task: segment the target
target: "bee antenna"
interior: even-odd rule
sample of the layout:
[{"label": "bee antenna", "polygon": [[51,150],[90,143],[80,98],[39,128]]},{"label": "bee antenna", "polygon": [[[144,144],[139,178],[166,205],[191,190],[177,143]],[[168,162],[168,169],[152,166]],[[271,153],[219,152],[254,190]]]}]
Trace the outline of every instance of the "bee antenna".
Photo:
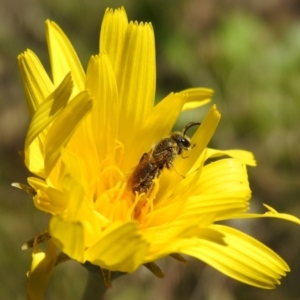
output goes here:
[{"label": "bee antenna", "polygon": [[183,135],[185,135],[188,129],[189,129],[194,126],[199,125],[201,125],[201,123],[197,122],[191,122],[187,124],[183,130]]}]

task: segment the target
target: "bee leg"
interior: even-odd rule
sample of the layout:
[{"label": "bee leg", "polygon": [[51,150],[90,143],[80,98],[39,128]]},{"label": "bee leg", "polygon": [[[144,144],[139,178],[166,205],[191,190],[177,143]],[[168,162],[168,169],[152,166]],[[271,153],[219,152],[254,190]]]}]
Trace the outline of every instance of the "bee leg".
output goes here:
[{"label": "bee leg", "polygon": [[182,174],[174,167],[175,172],[184,179],[186,178],[186,176]]},{"label": "bee leg", "polygon": [[[189,157],[190,156],[184,156],[181,152],[180,154],[181,158],[185,159]],[[189,150],[193,149],[196,145],[197,144],[193,144]]]},{"label": "bee leg", "polygon": [[184,179],[185,177],[185,175],[181,174],[176,168],[173,164],[174,163],[170,162],[165,166],[169,169],[172,169],[170,168],[174,169],[176,173]]}]

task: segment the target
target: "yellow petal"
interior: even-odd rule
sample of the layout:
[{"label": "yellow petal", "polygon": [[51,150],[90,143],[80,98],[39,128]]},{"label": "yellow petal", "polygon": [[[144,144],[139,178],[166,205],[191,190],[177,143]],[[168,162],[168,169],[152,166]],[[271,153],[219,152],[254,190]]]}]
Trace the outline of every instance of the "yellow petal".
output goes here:
[{"label": "yellow petal", "polygon": [[180,198],[179,200],[179,197],[174,197],[171,203],[167,203],[167,200],[163,203],[159,203],[160,205],[146,215],[143,221],[143,225],[147,227],[153,226],[157,226],[165,224],[165,223],[168,224],[174,220],[179,215],[183,208],[185,204],[185,199]]},{"label": "yellow petal", "polygon": [[188,159],[177,159],[176,166],[178,166],[178,170],[180,170],[181,174],[186,174],[188,170],[190,170],[204,150],[212,137],[215,131],[220,120],[221,116],[216,107],[216,105],[213,105],[197,130],[193,136],[191,140],[191,144],[194,145],[192,150],[188,154]]},{"label": "yellow petal", "polygon": [[96,244],[86,251],[86,260],[103,268],[106,268],[113,271],[132,272],[136,270],[144,261],[147,250],[149,245],[142,237],[138,232],[138,230],[136,222],[120,223],[122,222],[115,222],[105,230],[103,235]]},{"label": "yellow petal", "polygon": [[228,192],[220,195],[217,194],[213,195],[202,195],[190,197],[186,203],[184,209],[180,213],[176,221],[177,223],[181,223],[192,222],[201,218],[205,217],[207,215],[211,215],[214,220],[215,221],[224,219],[228,219],[238,213],[243,212],[248,210],[248,202],[245,200],[249,199],[249,194],[245,193],[247,192],[233,193]]},{"label": "yellow petal", "polygon": [[35,189],[37,193],[34,197],[34,203],[37,208],[48,213],[50,213],[54,215],[61,212],[62,211],[66,208],[67,204],[67,200],[63,193],[60,191],[54,188],[49,186],[46,182],[38,178],[34,177],[30,177],[29,179],[28,177],[28,183]]},{"label": "yellow petal", "polygon": [[[36,110],[31,121],[27,134],[25,144],[25,163],[29,170],[34,173],[41,176],[44,172],[43,150],[43,143],[45,134],[41,132],[45,129],[52,123],[55,118],[60,110],[64,108],[71,94],[73,85],[72,80],[69,73],[63,81],[54,92],[50,94],[46,100],[42,102]],[[40,139],[34,143],[33,143],[38,137]]]},{"label": "yellow petal", "polygon": [[269,206],[265,204],[263,205],[269,210],[263,214],[258,214],[252,213],[242,214],[234,216],[234,218],[240,219],[261,218],[276,218],[285,220],[293,222],[299,225],[300,225],[300,219],[292,215],[283,213],[278,213],[276,210]]},{"label": "yellow petal", "polygon": [[210,102],[213,95],[213,90],[206,88],[192,88],[181,91],[180,94],[187,94],[187,100],[185,104],[184,103],[183,111],[185,111],[197,108],[202,106],[205,105]]},{"label": "yellow petal", "polygon": [[[198,170],[197,174],[189,181],[189,177],[192,177],[192,173],[186,176],[188,177],[181,181],[181,188],[175,189],[174,195],[180,195],[181,199],[188,198],[185,202],[184,207],[178,215],[178,219],[185,223],[187,219],[199,218],[205,215],[212,215],[215,220],[226,219],[239,213],[246,211],[248,208],[248,201],[251,196],[247,175],[246,165],[239,160],[229,159],[223,159],[204,166],[203,168]],[[157,208],[165,206],[169,200],[168,199],[160,200],[156,206]]]},{"label": "yellow petal", "polygon": [[41,63],[35,54],[30,50],[25,51],[25,52],[18,56],[18,61],[23,83],[27,102],[28,107],[31,115],[33,115],[36,109],[53,90],[53,85]]},{"label": "yellow petal", "polygon": [[221,150],[208,148],[207,150],[206,159],[212,158],[216,158],[220,157],[229,156],[233,158],[239,159],[249,166],[256,166],[256,162],[253,153],[248,151],[242,150]]},{"label": "yellow petal", "polygon": [[220,225],[214,225],[210,227],[217,230],[225,236],[224,241],[226,245],[212,242],[204,239],[199,241],[197,246],[188,247],[182,250],[182,253],[193,256],[205,262],[225,274],[235,279],[254,286],[267,289],[275,288],[282,276],[285,276],[289,269],[288,265],[275,253],[263,244],[249,236],[239,231],[229,227]]},{"label": "yellow petal", "polygon": [[[230,159],[224,159],[205,166],[200,171],[201,175],[198,182],[191,182],[186,184],[186,189],[182,188],[179,193],[177,189],[170,197],[161,198],[156,202],[154,210],[147,215],[146,219],[151,220],[151,224],[161,224],[175,219],[174,214],[177,216],[177,222],[183,223],[195,220],[207,215],[213,216],[214,220],[226,219],[243,212],[248,209],[248,204],[251,194],[247,177],[247,170],[245,164],[238,160]],[[169,188],[169,194],[172,187],[171,182]]]},{"label": "yellow petal", "polygon": [[[99,158],[97,152],[97,147],[102,145],[96,145],[93,133],[91,129],[91,119],[90,112],[94,110],[94,104],[92,109],[86,112],[86,114],[80,122],[79,122],[77,127],[69,141],[67,147],[69,151],[74,153],[81,162],[82,166],[82,170],[84,173],[82,177],[89,182],[94,179],[98,176],[99,168],[99,163],[98,165]],[[88,149],[88,156],[87,153],[87,148]]]},{"label": "yellow petal", "polygon": [[100,163],[111,151],[115,145],[114,141],[117,139],[118,127],[118,112],[119,110],[117,86],[111,64],[109,58],[106,54],[101,54],[98,56],[94,56],[90,59],[87,70],[86,89],[90,91],[94,98],[94,102],[93,109],[91,113],[91,119],[93,134],[93,138],[97,147],[97,151]]},{"label": "yellow petal", "polygon": [[44,138],[42,137],[38,137],[40,138],[35,139],[26,150],[25,157],[25,164],[29,171],[36,175],[40,177],[44,177],[45,173],[44,168],[44,155],[43,150]]},{"label": "yellow petal", "polygon": [[92,106],[92,101],[88,93],[82,92],[76,96],[59,115],[53,123],[51,127],[48,132],[45,142],[45,170],[46,174],[50,174],[50,173],[58,159],[60,154],[61,148],[66,145],[69,140],[75,132],[77,127],[85,116],[91,110]]},{"label": "yellow petal", "polygon": [[114,72],[117,72],[117,69],[120,63],[121,56],[124,38],[128,23],[127,16],[125,11],[123,7],[114,10],[107,8],[105,12],[101,27],[100,37],[99,52],[100,54],[107,53],[109,57],[111,63],[113,67]]},{"label": "yellow petal", "polygon": [[[80,180],[80,176],[75,179],[71,176],[76,176],[80,171],[80,164],[76,158],[76,156],[69,153],[63,152],[63,155],[61,165],[62,170],[60,177],[59,184],[64,187],[64,196],[68,201],[64,202],[66,206],[64,210],[60,211],[56,218],[52,218],[51,222],[50,231],[51,235],[66,254],[75,259],[83,260],[83,249],[92,245],[97,241],[98,237],[101,233],[102,228],[107,226],[109,222],[94,211],[93,202],[89,200],[93,197],[88,198],[86,192],[84,185],[84,180]],[[74,237],[76,245],[69,245],[70,240]],[[75,171],[71,173],[70,171]]]},{"label": "yellow petal", "polygon": [[172,226],[162,226],[154,228],[150,228],[146,230],[145,234],[151,243],[151,247],[147,256],[147,261],[152,261],[168,255],[172,253],[177,253],[182,251],[182,249],[198,246],[200,238],[215,243],[222,245],[227,245],[224,241],[224,235],[217,231],[213,229],[209,228],[202,228],[198,226],[194,223],[187,223],[183,226],[173,226],[173,224],[169,224]]},{"label": "yellow petal", "polygon": [[119,118],[120,122],[119,131],[119,139],[124,145],[126,150],[133,137],[127,132],[131,132],[133,128],[137,128],[142,124],[152,108],[154,104],[156,78],[155,59],[155,53],[154,34],[151,24],[139,24],[130,22],[128,26],[125,35],[121,56],[119,67],[117,69],[116,74],[119,96],[120,105]]},{"label": "yellow petal", "polygon": [[37,109],[31,121],[28,131],[25,143],[25,151],[39,134],[54,120],[58,112],[65,107],[70,96],[72,91],[72,85],[73,87],[72,80],[70,74],[68,74],[63,81],[53,93],[48,96],[46,100],[42,102],[40,106]]},{"label": "yellow petal", "polygon": [[51,21],[47,20],[46,23],[46,32],[49,52],[54,85],[57,86],[70,71],[74,80],[74,84],[73,96],[84,89],[85,75],[83,69],[76,53],[72,45],[66,36],[57,24]]},{"label": "yellow petal", "polygon": [[51,218],[49,225],[49,231],[55,243],[61,250],[72,258],[80,262],[84,263],[84,254],[85,242],[84,227],[81,221],[73,221],[65,220],[59,216],[55,216]]},{"label": "yellow petal", "polygon": [[66,209],[59,214],[51,218],[49,226],[49,231],[54,241],[59,248],[70,257],[84,263],[84,253],[86,238],[86,233],[84,229],[84,219],[80,219],[81,214],[81,210],[84,206],[85,201],[84,195],[84,191],[81,185],[73,180],[70,175],[63,178],[64,182],[64,187],[65,193],[68,197],[69,201],[68,201]]},{"label": "yellow petal", "polygon": [[[58,185],[62,186],[64,187],[64,191],[71,192],[72,192],[73,185],[74,183],[76,189],[76,183],[75,185],[74,181],[79,182],[81,187],[85,190],[87,189],[86,179],[86,175],[84,171],[82,163],[76,154],[75,154],[67,149],[62,149],[61,154],[61,163],[60,172],[58,180]],[[86,191],[82,191],[83,195]]]},{"label": "yellow petal", "polygon": [[44,298],[45,291],[47,287],[51,277],[52,273],[56,260],[56,254],[57,248],[50,238],[48,245],[46,253],[42,252],[35,248],[33,254],[33,258],[32,262],[31,269],[27,274],[28,279],[27,280],[27,300],[43,300]]},{"label": "yellow petal", "polygon": [[203,195],[219,194],[227,192],[231,192],[248,191],[250,197],[250,192],[248,179],[246,165],[242,161],[228,158],[217,161],[204,166],[202,170],[201,176],[199,182],[195,187],[192,193],[195,194],[197,193]]}]

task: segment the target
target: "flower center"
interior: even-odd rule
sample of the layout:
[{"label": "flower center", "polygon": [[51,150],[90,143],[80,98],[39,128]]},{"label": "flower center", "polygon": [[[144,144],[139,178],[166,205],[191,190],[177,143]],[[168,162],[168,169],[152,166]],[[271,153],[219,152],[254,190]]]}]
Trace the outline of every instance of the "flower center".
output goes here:
[{"label": "flower center", "polygon": [[109,154],[101,164],[99,175],[97,179],[94,196],[94,209],[113,222],[118,220],[127,221],[135,219],[141,224],[146,215],[153,210],[153,204],[158,188],[157,181],[154,186],[148,194],[134,194],[127,182],[131,174],[124,174],[120,167],[123,160],[124,153],[122,144],[118,142],[112,153]]}]

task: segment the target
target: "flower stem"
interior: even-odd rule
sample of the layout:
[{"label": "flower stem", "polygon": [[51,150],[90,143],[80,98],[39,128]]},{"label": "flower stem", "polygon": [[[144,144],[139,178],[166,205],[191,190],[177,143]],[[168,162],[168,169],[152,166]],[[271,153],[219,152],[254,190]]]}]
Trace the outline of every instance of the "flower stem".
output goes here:
[{"label": "flower stem", "polygon": [[102,273],[89,271],[87,280],[86,284],[82,298],[82,300],[100,300],[104,299],[104,296],[107,289],[101,275],[101,274]]},{"label": "flower stem", "polygon": [[88,276],[84,292],[81,299],[84,300],[103,300],[108,287],[111,287],[111,283],[110,281],[126,273],[118,272],[111,272],[107,270],[103,269],[88,262],[82,265],[88,270]]}]

